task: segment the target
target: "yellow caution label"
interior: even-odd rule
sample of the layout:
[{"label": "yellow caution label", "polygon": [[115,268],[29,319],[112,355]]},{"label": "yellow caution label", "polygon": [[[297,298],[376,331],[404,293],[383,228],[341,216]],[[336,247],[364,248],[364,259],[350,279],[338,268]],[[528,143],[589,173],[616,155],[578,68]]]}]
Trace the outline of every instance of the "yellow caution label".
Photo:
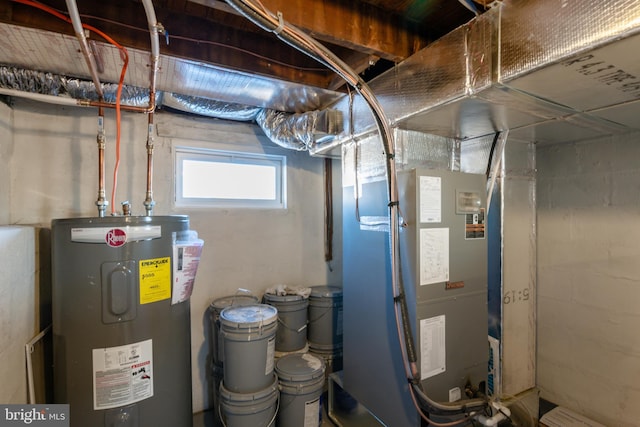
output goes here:
[{"label": "yellow caution label", "polygon": [[139,268],[140,276],[139,280],[140,292],[140,304],[147,304],[171,298],[171,257],[163,257],[165,258],[148,259],[139,261]]}]

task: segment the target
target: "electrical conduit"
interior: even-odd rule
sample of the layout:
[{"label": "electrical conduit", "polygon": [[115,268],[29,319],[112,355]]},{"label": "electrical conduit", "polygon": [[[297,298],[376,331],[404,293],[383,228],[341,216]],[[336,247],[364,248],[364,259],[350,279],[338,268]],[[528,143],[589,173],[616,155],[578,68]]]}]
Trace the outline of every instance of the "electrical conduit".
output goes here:
[{"label": "electrical conduit", "polygon": [[[395,312],[400,344],[413,402],[421,417],[434,426],[453,426],[466,422],[480,410],[486,408],[487,404],[483,399],[472,400],[462,404],[446,404],[433,401],[422,391],[420,381],[403,286],[399,272],[399,212],[395,162],[395,147],[393,135],[389,126],[389,122],[381,106],[367,84],[346,64],[317,41],[284,21],[281,13],[275,16],[260,4],[256,5],[246,0],[226,0],[231,6],[254,23],[267,31],[275,33],[281,40],[327,66],[358,91],[368,104],[371,109],[381,137],[385,154],[389,215],[390,262]],[[418,396],[430,410],[442,415],[466,414],[465,418],[448,423],[436,423],[426,416],[417,400]]]},{"label": "electrical conduit", "polygon": [[155,106],[157,73],[159,66],[159,31],[162,27],[157,21],[154,8],[151,0],[143,0],[143,4],[147,18],[151,41],[151,56],[149,102],[148,123],[146,149],[147,153],[147,170],[146,193],[144,204],[147,217],[152,215],[154,205],[152,184],[153,178],[154,125],[154,116]]}]

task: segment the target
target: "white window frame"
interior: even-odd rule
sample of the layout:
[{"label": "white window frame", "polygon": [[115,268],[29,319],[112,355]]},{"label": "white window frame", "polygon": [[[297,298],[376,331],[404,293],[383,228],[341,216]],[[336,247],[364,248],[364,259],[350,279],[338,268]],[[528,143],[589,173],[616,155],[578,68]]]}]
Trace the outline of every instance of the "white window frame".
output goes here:
[{"label": "white window frame", "polygon": [[[229,208],[251,208],[274,209],[287,209],[286,156],[269,154],[240,152],[224,150],[187,147],[175,147],[174,165],[175,169],[175,207]],[[244,164],[264,166],[270,166],[275,168],[275,200],[240,198],[191,198],[183,196],[183,160],[191,160],[209,162],[217,162],[229,164]]]}]

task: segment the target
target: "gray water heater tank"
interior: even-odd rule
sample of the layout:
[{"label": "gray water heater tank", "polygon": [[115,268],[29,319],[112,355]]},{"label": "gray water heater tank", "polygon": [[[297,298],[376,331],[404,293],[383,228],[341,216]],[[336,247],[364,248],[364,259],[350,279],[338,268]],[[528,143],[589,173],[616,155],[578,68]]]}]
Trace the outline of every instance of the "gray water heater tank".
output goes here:
[{"label": "gray water heater tank", "polygon": [[71,427],[192,427],[190,311],[189,299],[172,305],[172,284],[179,261],[174,254],[175,244],[190,229],[188,216],[118,217],[62,219],[52,221],[52,271],[54,355],[54,403],[69,403]]}]

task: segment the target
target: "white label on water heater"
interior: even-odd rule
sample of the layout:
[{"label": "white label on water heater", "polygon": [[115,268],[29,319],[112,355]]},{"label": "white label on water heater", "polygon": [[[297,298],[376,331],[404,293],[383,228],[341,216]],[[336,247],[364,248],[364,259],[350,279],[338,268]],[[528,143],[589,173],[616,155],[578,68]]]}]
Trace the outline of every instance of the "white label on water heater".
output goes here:
[{"label": "white label on water heater", "polygon": [[153,226],[149,225],[141,226],[125,226],[119,227],[114,225],[113,227],[98,227],[76,228],[71,228],[71,239],[73,242],[86,243],[97,243],[108,244],[107,237],[112,230],[120,230],[124,232],[125,243],[134,241],[149,240],[162,237],[162,231],[161,226]]},{"label": "white label on water heater", "polygon": [[445,315],[420,320],[420,329],[421,381],[446,371],[446,356]]},{"label": "white label on water heater", "polygon": [[92,349],[93,371],[93,388],[94,410],[110,409],[138,402],[153,396],[153,370],[152,339],[117,347]]},{"label": "white label on water heater", "polygon": [[176,242],[173,247],[173,274],[172,305],[183,302],[189,299],[192,293],[196,275],[199,264],[204,241],[199,238],[193,241],[183,242]]}]

